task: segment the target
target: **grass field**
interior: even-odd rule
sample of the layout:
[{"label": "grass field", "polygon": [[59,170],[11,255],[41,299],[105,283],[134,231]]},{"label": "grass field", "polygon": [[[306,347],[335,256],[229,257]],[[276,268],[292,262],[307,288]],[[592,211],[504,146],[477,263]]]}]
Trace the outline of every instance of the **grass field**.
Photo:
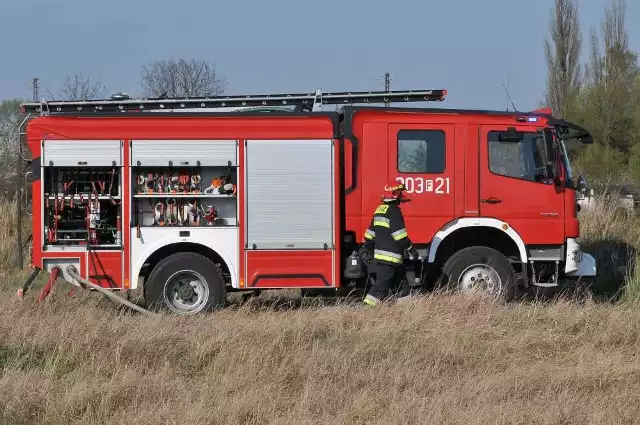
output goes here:
[{"label": "grass field", "polygon": [[[65,284],[58,285],[51,298],[39,306],[34,303],[42,281],[21,301],[14,294],[26,271],[17,276],[8,269],[15,252],[12,246],[1,246],[0,333],[0,424],[121,424],[202,424],[234,423],[251,424],[489,424],[604,424],[636,423],[640,414],[640,312],[637,308],[640,284],[634,267],[640,232],[635,218],[617,217],[612,208],[602,207],[581,217],[585,247],[597,257],[601,274],[591,299],[528,300],[507,305],[494,304],[482,298],[443,294],[424,297],[408,303],[371,311],[354,305],[308,300],[302,306],[290,307],[286,299],[268,295],[203,317],[144,316],[119,313],[112,303],[94,293],[80,293],[76,298],[65,297]],[[0,228],[1,241],[11,240],[15,225]]]}]

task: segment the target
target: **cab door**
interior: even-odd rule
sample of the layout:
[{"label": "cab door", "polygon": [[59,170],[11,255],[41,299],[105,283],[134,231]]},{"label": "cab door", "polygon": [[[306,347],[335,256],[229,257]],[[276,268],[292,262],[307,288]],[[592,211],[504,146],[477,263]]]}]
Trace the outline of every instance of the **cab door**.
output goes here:
[{"label": "cab door", "polygon": [[440,228],[454,218],[454,124],[394,124],[389,125],[388,134],[388,181],[403,182],[407,189],[407,195],[412,201],[401,204],[408,232],[413,241],[419,243],[428,243]]},{"label": "cab door", "polygon": [[[531,126],[485,126],[480,126],[480,216],[485,217],[493,217],[505,221],[520,234],[526,244],[560,244],[564,242],[564,204],[562,187],[555,182],[549,166],[553,167],[553,159],[542,132]],[[511,132],[507,131],[511,127]]]}]

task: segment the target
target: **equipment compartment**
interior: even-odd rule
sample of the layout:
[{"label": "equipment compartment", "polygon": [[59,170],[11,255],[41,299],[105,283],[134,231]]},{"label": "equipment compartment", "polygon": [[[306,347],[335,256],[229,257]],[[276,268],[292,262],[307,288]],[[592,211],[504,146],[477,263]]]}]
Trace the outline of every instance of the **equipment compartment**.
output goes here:
[{"label": "equipment compartment", "polygon": [[237,167],[230,163],[226,166],[206,167],[134,167],[132,174],[132,188],[135,225],[141,227],[153,226],[212,227],[234,227],[238,226],[237,215]]},{"label": "equipment compartment", "polygon": [[335,183],[334,148],[332,139],[320,140],[308,139],[304,140],[246,140],[246,217],[247,229],[245,240],[248,249],[282,250],[295,249],[318,250],[335,249],[335,214],[334,189]]},{"label": "equipment compartment", "polygon": [[93,167],[89,169],[84,167],[44,167],[43,174],[44,245],[86,246],[112,248],[121,246],[121,167]]}]

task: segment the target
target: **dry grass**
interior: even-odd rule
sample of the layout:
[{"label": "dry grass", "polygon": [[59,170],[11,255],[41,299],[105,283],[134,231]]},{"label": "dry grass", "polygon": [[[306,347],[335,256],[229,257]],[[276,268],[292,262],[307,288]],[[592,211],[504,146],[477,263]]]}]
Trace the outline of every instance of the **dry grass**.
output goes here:
[{"label": "dry grass", "polygon": [[[489,423],[544,424],[570,424],[636,423],[640,413],[640,311],[634,308],[629,290],[617,302],[602,303],[561,300],[545,303],[513,303],[507,306],[476,298],[448,295],[435,295],[373,311],[354,305],[316,305],[285,309],[268,300],[257,299],[245,306],[235,305],[217,313],[202,317],[143,316],[118,313],[111,303],[89,292],[72,299],[64,296],[65,285],[57,286],[52,298],[40,306],[33,303],[39,286],[20,302],[14,295],[15,283],[0,288],[0,423],[21,424],[201,423],[284,424],[482,424]],[[625,225],[596,216],[607,210],[603,208],[585,215],[583,229],[592,252],[612,262],[615,246],[638,242],[640,230],[626,228],[634,219],[625,219]],[[600,285],[637,282],[633,267],[601,278]]]}]

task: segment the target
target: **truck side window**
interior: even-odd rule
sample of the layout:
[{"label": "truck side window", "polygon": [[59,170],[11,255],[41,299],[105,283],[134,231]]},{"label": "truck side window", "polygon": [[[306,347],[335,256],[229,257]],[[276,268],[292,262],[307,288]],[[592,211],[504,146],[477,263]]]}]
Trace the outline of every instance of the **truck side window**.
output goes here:
[{"label": "truck side window", "polygon": [[541,182],[545,177],[545,157],[544,142],[540,134],[535,132],[525,132],[523,139],[518,142],[510,141],[501,141],[499,138],[499,131],[492,131],[488,133],[488,156],[489,168],[492,173],[503,176],[508,177],[535,182]]},{"label": "truck side window", "polygon": [[398,171],[402,173],[412,173],[439,174],[445,171],[446,158],[445,155],[445,132],[441,130],[402,130],[398,132],[397,152],[398,150],[397,165]]}]

